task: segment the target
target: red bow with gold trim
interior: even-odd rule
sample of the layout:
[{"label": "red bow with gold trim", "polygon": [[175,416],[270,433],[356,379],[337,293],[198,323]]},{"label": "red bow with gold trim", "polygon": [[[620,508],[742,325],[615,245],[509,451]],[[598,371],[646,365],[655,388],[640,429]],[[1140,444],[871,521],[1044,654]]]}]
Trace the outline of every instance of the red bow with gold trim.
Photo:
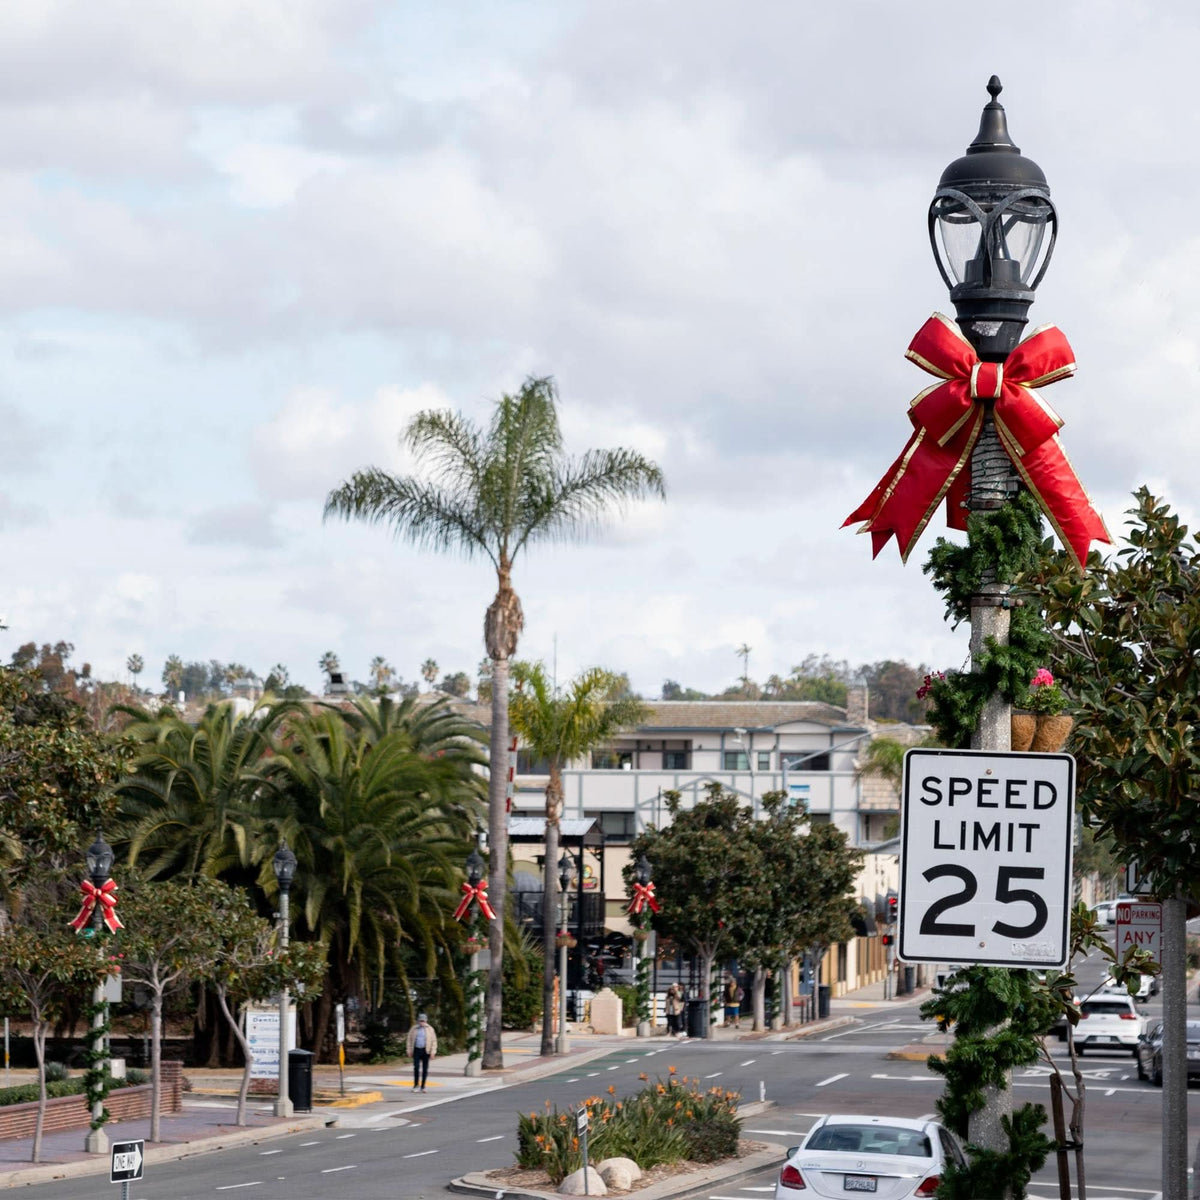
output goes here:
[{"label": "red bow with gold trim", "polygon": [[973,348],[950,318],[936,312],[915,336],[905,356],[943,381],[921,392],[910,404],[909,418],[916,431],[875,489],[843,524],[864,521],[860,532],[871,532],[874,558],[894,533],[904,561],[943,498],[947,499],[947,523],[951,528],[966,529],[971,454],[984,424],[984,401],[992,401],[994,420],[1001,444],[1078,565],[1085,563],[1091,541],[1111,541],[1103,521],[1091,504],[1056,435],[1063,421],[1032,389],[1070,376],[1076,370],[1072,350],[1064,335],[1054,326],[1040,327],[1016,347],[1002,364],[980,362]]},{"label": "red bow with gold trim", "polygon": [[633,897],[627,909],[629,914],[640,914],[647,905],[655,914],[660,912],[660,906],[654,896],[655,886],[652,881],[645,885],[634,881],[633,886]]},{"label": "red bow with gold trim", "polygon": [[77,931],[83,930],[90,919],[97,903],[101,905],[103,920],[109,931],[114,933],[124,927],[115,911],[117,901],[116,894],[117,886],[114,880],[109,879],[99,889],[89,880],[84,880],[79,886],[84,898],[79,914],[68,924]]},{"label": "red bow with gold trim", "polygon": [[481,913],[489,920],[494,919],[496,915],[487,898],[487,881],[483,880],[477,885],[472,885],[469,881],[464,881],[461,886],[463,897],[453,915],[455,920],[460,920],[470,909],[472,902],[478,902]]}]

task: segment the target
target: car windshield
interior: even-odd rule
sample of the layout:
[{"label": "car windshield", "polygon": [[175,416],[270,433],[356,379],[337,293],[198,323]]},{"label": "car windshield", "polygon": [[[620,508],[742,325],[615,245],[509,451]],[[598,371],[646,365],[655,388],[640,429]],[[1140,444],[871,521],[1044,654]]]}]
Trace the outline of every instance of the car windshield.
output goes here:
[{"label": "car windshield", "polygon": [[1131,1012],[1130,1002],[1115,1000],[1095,1000],[1083,1002],[1082,1011],[1085,1015],[1118,1015]]},{"label": "car windshield", "polygon": [[928,1137],[918,1131],[892,1127],[869,1125],[838,1124],[822,1126],[804,1146],[805,1151],[842,1151],[852,1153],[890,1154],[929,1158],[933,1155]]}]

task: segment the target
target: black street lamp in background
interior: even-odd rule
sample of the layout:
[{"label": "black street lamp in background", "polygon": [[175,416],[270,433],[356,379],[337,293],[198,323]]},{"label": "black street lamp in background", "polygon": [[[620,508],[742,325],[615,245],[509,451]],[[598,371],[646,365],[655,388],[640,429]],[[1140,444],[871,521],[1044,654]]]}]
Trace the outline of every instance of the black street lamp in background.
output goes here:
[{"label": "black street lamp in background", "polygon": [[575,872],[575,864],[569,852],[564,850],[559,862],[560,905],[559,988],[559,1018],[556,1051],[559,1055],[569,1053],[566,1030],[566,1004],[568,957],[568,949],[565,936],[568,928],[569,902],[569,892]]},{"label": "black street lamp in background", "polygon": [[[286,839],[281,839],[280,846],[273,857],[272,864],[279,890],[279,943],[281,951],[286,951],[289,944],[289,892],[296,873],[297,861],[296,856],[287,845]],[[277,1117],[290,1117],[294,1114],[288,1090],[288,1041],[289,993],[287,987],[281,984],[279,1000],[279,1039],[278,1092],[275,1111]]]},{"label": "black street lamp in background", "polygon": [[[104,839],[101,831],[97,830],[95,841],[86,849],[85,856],[90,881],[96,890],[91,919],[93,933],[98,942],[105,926],[104,905],[99,891],[110,881],[114,854],[113,849]],[[101,981],[93,991],[92,1049],[94,1053],[103,1053],[105,1040],[103,1031],[107,1023],[107,1008],[106,985]],[[108,1152],[109,1144],[104,1128],[95,1122],[102,1121],[104,1105],[103,1098],[93,1102],[92,1119],[94,1127],[90,1128],[85,1138],[85,1152],[102,1154]],[[111,1067],[106,1059],[95,1064],[107,1074]],[[98,944],[98,952],[103,954],[103,949]]]},{"label": "black street lamp in background", "polygon": [[1014,145],[1008,131],[1005,111],[997,99],[1003,87],[994,75],[986,87],[992,100],[984,107],[977,136],[963,156],[953,161],[943,172],[928,213],[929,236],[937,263],[955,306],[959,326],[983,361],[1001,362],[1019,342],[1035,292],[1049,264],[1057,234],[1057,216],[1044,173]]}]

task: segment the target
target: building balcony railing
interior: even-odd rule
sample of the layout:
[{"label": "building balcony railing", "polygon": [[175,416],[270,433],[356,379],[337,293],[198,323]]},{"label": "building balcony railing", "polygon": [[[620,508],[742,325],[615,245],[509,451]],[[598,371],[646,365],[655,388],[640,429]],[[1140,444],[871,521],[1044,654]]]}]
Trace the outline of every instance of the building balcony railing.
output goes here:
[{"label": "building balcony railing", "polygon": [[[605,929],[605,910],[604,897],[597,892],[587,892],[581,897],[576,894],[570,896],[568,907],[568,928],[574,934],[589,938],[603,936]],[[544,893],[540,891],[512,891],[512,898],[514,918],[517,923],[538,932],[543,928],[543,905]],[[578,925],[581,900],[583,921],[582,931]],[[556,925],[560,918],[556,912],[555,917]]]}]

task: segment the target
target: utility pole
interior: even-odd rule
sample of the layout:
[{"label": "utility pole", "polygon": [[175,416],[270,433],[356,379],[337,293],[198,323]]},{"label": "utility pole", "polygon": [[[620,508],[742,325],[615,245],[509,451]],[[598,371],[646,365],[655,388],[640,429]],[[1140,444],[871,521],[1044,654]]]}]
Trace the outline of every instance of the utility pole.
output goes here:
[{"label": "utility pole", "polygon": [[1188,1075],[1186,1029],[1186,902],[1180,898],[1163,900],[1162,945],[1161,963],[1162,971],[1163,1026],[1162,1063],[1162,1200],[1187,1200],[1187,1171]]}]

